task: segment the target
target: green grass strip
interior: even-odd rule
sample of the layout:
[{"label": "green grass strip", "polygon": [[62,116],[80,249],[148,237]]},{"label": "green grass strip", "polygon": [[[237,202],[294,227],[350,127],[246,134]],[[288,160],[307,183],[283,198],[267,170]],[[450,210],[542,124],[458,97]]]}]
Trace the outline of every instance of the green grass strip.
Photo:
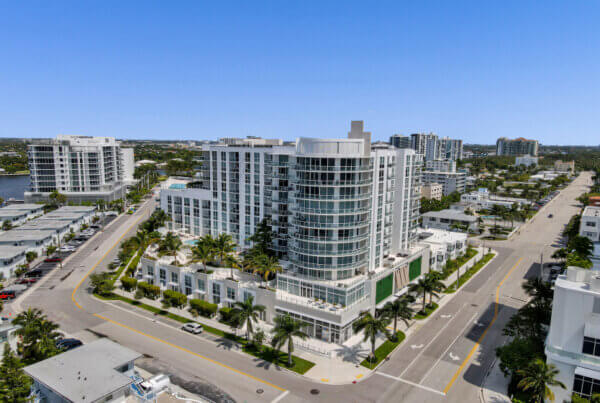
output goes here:
[{"label": "green grass strip", "polygon": [[118,300],[138,307],[153,313],[174,320],[183,324],[193,322],[201,323],[205,332],[234,341],[242,345],[242,351],[248,354],[283,367],[300,374],[304,374],[316,364],[296,356],[292,355],[292,360],[293,364],[290,368],[287,364],[287,354],[283,352],[276,354],[275,350],[267,346],[262,346],[258,351],[256,348],[248,346],[247,340],[232,333],[226,332],[202,323],[183,317],[153,306],[145,304],[139,301],[122,296],[113,293],[109,296],[102,296],[98,294],[93,294],[97,297],[103,300]]},{"label": "green grass strip", "polygon": [[[459,288],[466,282],[483,267],[496,255],[493,253],[488,253],[478,262],[472,267],[464,273],[462,275],[459,280],[458,287]],[[457,283],[456,281],[444,290],[445,293],[452,293],[456,291],[457,287]]]},{"label": "green grass strip", "polygon": [[417,320],[421,320],[426,318],[430,316],[438,307],[438,304],[434,302],[425,305],[425,312],[421,311],[414,315],[413,319]]},{"label": "green grass strip", "polygon": [[383,360],[404,340],[406,336],[402,331],[397,331],[397,341],[387,340],[375,350],[375,360],[371,361],[367,358],[361,362],[361,366],[365,367],[372,370]]},{"label": "green grass strip", "polygon": [[477,254],[477,251],[473,248],[469,247],[464,255],[457,258],[453,260],[449,260],[444,268],[442,272],[442,279],[444,280],[446,279],[459,268],[463,266],[463,265]]}]

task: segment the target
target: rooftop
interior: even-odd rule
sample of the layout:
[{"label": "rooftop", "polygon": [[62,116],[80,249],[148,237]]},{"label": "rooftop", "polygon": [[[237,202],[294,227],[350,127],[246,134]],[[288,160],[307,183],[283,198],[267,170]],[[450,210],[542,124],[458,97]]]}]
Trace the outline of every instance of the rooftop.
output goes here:
[{"label": "rooftop", "polygon": [[467,239],[467,235],[464,233],[443,230],[439,229],[431,228],[427,229],[421,228],[417,228],[417,232],[421,241],[428,243],[444,244],[451,243],[453,244],[460,241],[464,241]]},{"label": "rooftop", "polygon": [[62,220],[47,218],[42,219],[38,218],[30,221],[19,227],[14,229],[18,231],[34,229],[35,230],[58,230],[66,228],[70,226],[69,222]]},{"label": "rooftop", "polygon": [[464,221],[471,222],[476,222],[477,218],[473,216],[465,214],[457,210],[446,209],[439,211],[431,211],[423,214],[422,216],[427,217],[441,218],[448,219]]},{"label": "rooftop", "polygon": [[584,217],[600,217],[600,207],[594,206],[587,206],[584,210],[583,214],[581,215]]},{"label": "rooftop", "polygon": [[36,380],[70,401],[77,402],[92,402],[102,398],[117,390],[127,386],[132,383],[132,379],[115,369],[138,359],[141,354],[113,342],[106,338],[98,340],[24,368],[25,372]]},{"label": "rooftop", "polygon": [[0,257],[5,258],[9,258],[20,255],[21,254],[26,252],[28,248],[24,246],[2,245],[0,245]]},{"label": "rooftop", "polygon": [[63,206],[53,212],[90,212],[95,210],[95,206]]},{"label": "rooftop", "polygon": [[10,204],[1,208],[0,211],[9,210],[31,211],[40,210],[38,209],[43,209],[43,205],[39,204],[27,203],[25,204]]},{"label": "rooftop", "polygon": [[0,235],[0,242],[7,242],[30,241],[37,241],[44,240],[50,238],[54,235],[54,231],[50,230],[46,230],[32,229],[23,230],[22,227],[18,227],[19,230],[11,230],[4,233]]}]

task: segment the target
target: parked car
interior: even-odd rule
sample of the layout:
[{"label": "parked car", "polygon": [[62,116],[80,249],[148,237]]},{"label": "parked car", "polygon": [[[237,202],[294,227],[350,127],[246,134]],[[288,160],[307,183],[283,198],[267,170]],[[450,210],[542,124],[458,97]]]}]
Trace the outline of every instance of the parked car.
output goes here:
[{"label": "parked car", "polygon": [[38,278],[44,275],[45,273],[45,272],[39,269],[35,269],[30,271],[25,274],[25,278]]},{"label": "parked car", "polygon": [[37,282],[38,281],[38,277],[26,277],[21,279],[16,283],[19,284],[33,284]]},{"label": "parked car", "polygon": [[75,248],[71,246],[63,246],[57,250],[60,252],[71,252],[75,251]]},{"label": "parked car", "polygon": [[100,225],[96,224],[93,224],[89,227],[92,229],[99,229],[101,228]]},{"label": "parked car", "polygon": [[182,327],[183,330],[189,332],[193,334],[199,334],[203,332],[203,326],[198,323],[191,322],[184,324]]},{"label": "parked car", "polygon": [[548,218],[553,218],[553,214],[548,214]]},{"label": "parked car", "polygon": [[83,345],[83,344],[80,340],[73,338],[70,338],[66,339],[62,339],[58,341],[57,340],[56,347],[62,350],[67,351]]},{"label": "parked car", "polygon": [[44,262],[61,262],[62,260],[62,258],[58,256],[52,256],[45,259],[44,258]]},{"label": "parked car", "polygon": [[13,291],[0,290],[0,300],[8,300],[13,299],[16,297],[16,293]]}]

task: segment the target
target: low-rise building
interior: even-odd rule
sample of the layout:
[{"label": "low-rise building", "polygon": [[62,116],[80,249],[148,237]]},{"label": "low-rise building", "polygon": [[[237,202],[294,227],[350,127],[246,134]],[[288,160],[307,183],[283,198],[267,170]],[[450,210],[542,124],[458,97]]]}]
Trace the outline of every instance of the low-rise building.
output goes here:
[{"label": "low-rise building", "polygon": [[467,235],[462,233],[431,228],[427,229],[420,228],[418,231],[420,242],[430,246],[430,270],[443,271],[447,261],[451,259],[455,259],[465,253],[467,248]]},{"label": "low-rise building", "polygon": [[522,156],[517,156],[515,159],[515,166],[524,166],[528,167],[533,166],[537,166],[538,164],[538,156],[524,155]]},{"label": "low-rise building", "polygon": [[429,160],[425,162],[425,166],[426,170],[430,171],[443,172],[456,172],[456,161],[452,160]]},{"label": "low-rise building", "polygon": [[27,203],[16,203],[14,204],[9,204],[1,208],[0,207],[0,212],[19,212],[27,214],[27,219],[31,219],[39,216],[43,214],[44,210],[43,205],[39,204]]},{"label": "low-rise building", "polygon": [[438,183],[432,183],[428,184],[422,185],[421,190],[421,196],[427,199],[430,199],[441,200],[441,199],[443,195],[443,185]]},{"label": "low-rise building", "polygon": [[591,257],[590,258],[593,264],[594,270],[600,270],[600,207],[594,206],[587,206],[582,214],[579,232],[579,235],[586,237],[593,243],[594,249]]},{"label": "low-rise building", "polygon": [[471,215],[468,215],[460,211],[449,209],[438,211],[432,211],[422,214],[422,227],[426,229],[430,228],[434,228],[446,230],[455,230],[460,228],[465,229],[468,231],[473,231],[477,230],[477,218]]},{"label": "low-rise building", "polygon": [[16,210],[12,210],[4,211],[0,208],[0,226],[6,222],[12,226],[16,226],[20,225],[26,221],[29,215],[25,212]]},{"label": "low-rise building", "polygon": [[143,381],[135,370],[134,363],[142,354],[113,342],[105,337],[95,341],[57,355],[24,368],[24,372],[33,379],[32,393],[34,403],[50,402],[54,403],[73,402],[105,402],[118,403],[126,401],[129,396],[141,397],[140,401],[148,401],[147,396],[139,385]]},{"label": "low-rise building", "polygon": [[34,229],[32,230],[13,230],[0,234],[0,245],[17,246],[23,246],[27,247],[27,252],[30,251],[36,252],[40,256],[41,256],[45,247],[53,243],[57,232],[50,230],[38,230]]},{"label": "low-rise building", "polygon": [[567,173],[573,174],[575,171],[575,161],[566,161],[558,160],[554,162],[554,169],[556,172]]},{"label": "low-rise building", "polygon": [[68,233],[71,231],[71,222],[62,220],[52,219],[36,219],[28,222],[19,227],[13,229],[9,232],[20,232],[24,231],[26,232],[34,230],[48,231],[52,231],[54,234],[54,241],[57,242],[61,239]]},{"label": "low-rise building", "polygon": [[461,202],[468,203],[475,207],[477,210],[484,209],[490,209],[495,205],[499,205],[510,209],[515,203],[520,206],[527,205],[531,205],[530,201],[526,199],[509,197],[499,196],[490,194],[487,188],[479,188],[478,190],[461,195]]},{"label": "low-rise building", "polygon": [[464,193],[466,186],[466,172],[452,172],[430,171],[422,171],[422,184],[428,184],[435,183],[442,184],[443,190],[443,195],[446,196],[454,192]]},{"label": "low-rise building", "polygon": [[20,265],[26,263],[26,257],[27,247],[23,246],[0,245],[0,274],[3,280],[14,276],[14,272]]},{"label": "low-rise building", "polygon": [[550,328],[546,342],[545,352],[548,364],[554,364],[559,371],[555,379],[565,384],[566,390],[559,387],[550,387],[555,395],[555,401],[570,401],[573,393],[590,400],[592,394],[600,393],[600,277],[597,272],[573,267],[568,267],[566,274],[558,277],[554,287],[554,296]]}]

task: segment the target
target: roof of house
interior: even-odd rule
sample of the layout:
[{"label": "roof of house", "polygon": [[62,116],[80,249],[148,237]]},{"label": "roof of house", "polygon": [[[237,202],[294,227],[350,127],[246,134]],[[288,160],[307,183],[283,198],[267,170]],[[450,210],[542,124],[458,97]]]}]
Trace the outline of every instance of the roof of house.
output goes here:
[{"label": "roof of house", "polygon": [[17,228],[6,232],[0,235],[0,242],[8,242],[27,241],[31,240],[34,241],[47,239],[52,237],[56,233],[51,230],[44,230],[34,229],[22,230],[22,226]]},{"label": "roof of house", "polygon": [[43,209],[43,205],[39,204],[28,203],[20,204],[16,203],[18,204],[10,204],[1,208],[0,210],[14,210],[29,211],[33,211],[41,209]]},{"label": "roof of house", "polygon": [[600,217],[600,207],[594,206],[586,206],[582,215],[584,217]]},{"label": "roof of house", "polygon": [[70,226],[70,222],[64,220],[52,219],[41,219],[37,218],[26,223],[19,227],[15,228],[17,231],[34,229],[43,230],[58,230],[66,228]]},{"label": "roof of house", "polygon": [[92,402],[102,398],[132,383],[132,379],[115,369],[135,360],[142,355],[137,352],[113,342],[106,338],[102,338],[93,342],[55,356],[24,368],[25,372],[36,380],[64,398],[74,402]]},{"label": "roof of house", "polygon": [[0,245],[0,246],[0,257],[5,258],[10,258],[16,256],[17,256],[26,252],[28,248],[25,246],[2,245]]},{"label": "roof of house", "polygon": [[63,206],[53,212],[90,212],[95,210],[96,208],[93,206]]},{"label": "roof of house", "polygon": [[432,211],[422,214],[422,216],[427,217],[441,218],[448,219],[463,221],[472,222],[476,222],[477,218],[471,215],[464,214],[464,213],[456,210],[446,209],[439,211]]}]

